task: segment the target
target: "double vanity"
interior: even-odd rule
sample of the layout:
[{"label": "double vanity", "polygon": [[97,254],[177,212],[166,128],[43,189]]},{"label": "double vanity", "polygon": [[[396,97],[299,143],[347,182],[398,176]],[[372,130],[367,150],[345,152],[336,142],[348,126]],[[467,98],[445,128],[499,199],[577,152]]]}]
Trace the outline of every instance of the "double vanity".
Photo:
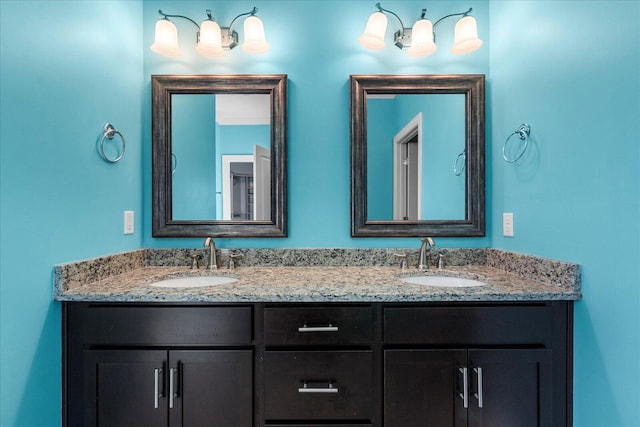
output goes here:
[{"label": "double vanity", "polygon": [[[257,249],[235,250],[237,269],[205,270],[207,251],[195,249],[148,249],[56,266],[55,298],[63,302],[64,372],[64,423],[69,426],[111,425],[260,426],[488,426],[503,425],[559,426],[571,423],[572,301],[580,298],[580,273],[577,265],[489,249],[440,249],[431,253],[429,271],[415,269],[416,254],[399,249]],[[401,269],[396,252],[410,253],[410,269]],[[230,251],[219,251],[219,265],[229,265]],[[434,267],[441,254],[446,261],[444,270]],[[195,257],[201,268],[190,269]]]},{"label": "double vanity", "polygon": [[[55,298],[63,303],[63,425],[70,426],[357,427],[477,427],[484,426],[553,427],[572,426],[572,337],[573,301],[581,298],[579,265],[490,249],[434,249],[431,239],[424,239],[421,249],[217,249],[209,238],[204,249],[145,249],[55,267]],[[485,75],[350,75],[351,237],[479,237],[485,235]],[[287,75],[186,75],[152,76],[153,168],[152,237],[287,237]],[[199,120],[193,112],[223,105],[231,96],[244,101],[248,93],[268,102],[265,123],[243,123],[253,130],[268,124],[268,142],[253,138],[253,158],[225,135],[249,132],[245,125],[234,129],[218,120]],[[228,176],[232,153],[249,159],[254,172]],[[240,206],[240,217],[227,212],[230,206]]]}]

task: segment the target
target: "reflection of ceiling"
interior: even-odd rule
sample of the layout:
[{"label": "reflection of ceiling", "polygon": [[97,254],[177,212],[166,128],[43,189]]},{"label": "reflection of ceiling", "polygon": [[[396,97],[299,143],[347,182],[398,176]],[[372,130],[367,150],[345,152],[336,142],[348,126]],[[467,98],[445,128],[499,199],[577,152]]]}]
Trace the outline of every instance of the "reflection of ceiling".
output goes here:
[{"label": "reflection of ceiling", "polygon": [[397,94],[367,94],[367,99],[395,99],[396,95]]},{"label": "reflection of ceiling", "polygon": [[230,170],[234,175],[238,175],[253,176],[253,162],[230,162]]},{"label": "reflection of ceiling", "polygon": [[270,95],[266,94],[253,94],[243,95],[216,94],[216,123],[223,125],[270,125]]}]

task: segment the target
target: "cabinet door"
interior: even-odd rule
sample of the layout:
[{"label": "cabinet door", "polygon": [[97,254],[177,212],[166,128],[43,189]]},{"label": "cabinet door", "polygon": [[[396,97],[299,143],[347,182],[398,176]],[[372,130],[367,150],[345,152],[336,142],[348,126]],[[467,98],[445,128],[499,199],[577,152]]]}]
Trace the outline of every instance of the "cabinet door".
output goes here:
[{"label": "cabinet door", "polygon": [[166,372],[163,368],[166,364],[167,351],[137,350],[92,350],[85,352],[85,421],[84,426],[153,427],[167,426],[168,421],[165,387]]},{"label": "cabinet door", "polygon": [[169,354],[169,410],[171,426],[248,427],[253,426],[253,350],[171,350]]},{"label": "cabinet door", "polygon": [[467,366],[467,350],[384,350],[384,427],[433,427],[466,426],[466,410],[464,406],[464,391],[465,381],[463,368]]},{"label": "cabinet door", "polygon": [[537,350],[515,349],[513,350],[469,350],[469,371],[471,378],[471,396],[469,407],[469,427],[517,426],[522,427],[552,427],[552,412],[553,399],[551,357],[551,350]]}]

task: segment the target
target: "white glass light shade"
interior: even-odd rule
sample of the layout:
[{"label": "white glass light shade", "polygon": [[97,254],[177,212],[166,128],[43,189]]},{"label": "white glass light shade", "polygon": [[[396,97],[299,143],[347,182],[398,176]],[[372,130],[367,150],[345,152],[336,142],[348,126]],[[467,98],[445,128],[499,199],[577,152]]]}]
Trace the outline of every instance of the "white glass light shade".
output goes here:
[{"label": "white glass light shade", "polygon": [[161,55],[172,57],[177,57],[181,55],[178,45],[177,29],[173,23],[167,19],[161,19],[157,21],[155,28],[155,37],[154,42],[150,47],[151,50]]},{"label": "white glass light shade", "polygon": [[483,43],[478,37],[476,20],[471,16],[465,16],[458,21],[455,26],[455,38],[454,45],[451,49],[451,52],[455,54],[464,54],[472,52],[481,47]]},{"label": "white glass light shade", "polygon": [[433,40],[433,26],[430,20],[424,19],[420,19],[414,24],[411,35],[411,44],[406,54],[413,57],[422,57],[430,55],[437,51],[437,47]]},{"label": "white glass light shade", "polygon": [[262,21],[257,16],[248,16],[244,22],[244,42],[241,47],[246,52],[252,54],[261,54],[267,52],[270,48],[269,44],[266,42],[264,28]]},{"label": "white glass light shade", "polygon": [[222,57],[226,55],[222,47],[221,34],[221,30],[219,26],[215,21],[210,20],[206,20],[201,24],[198,44],[196,50],[200,55],[208,57]]},{"label": "white glass light shade", "polygon": [[387,25],[387,18],[382,12],[374,12],[369,18],[363,34],[358,39],[359,43],[366,48],[374,50],[382,50],[385,46],[384,38]]}]

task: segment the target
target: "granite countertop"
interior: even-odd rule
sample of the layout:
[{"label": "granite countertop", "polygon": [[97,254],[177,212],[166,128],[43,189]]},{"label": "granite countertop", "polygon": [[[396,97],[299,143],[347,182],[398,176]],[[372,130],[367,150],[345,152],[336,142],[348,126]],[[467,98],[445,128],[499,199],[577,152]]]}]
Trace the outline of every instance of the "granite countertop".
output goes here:
[{"label": "granite countertop", "polygon": [[[119,271],[105,271],[105,263],[93,261],[93,275],[85,275],[79,280],[81,268],[75,264],[57,265],[54,293],[55,300],[66,301],[142,302],[410,302],[433,301],[508,301],[575,300],[581,298],[579,283],[579,269],[574,269],[574,264],[562,263],[561,268],[556,265],[542,273],[537,267],[538,276],[507,271],[488,265],[454,265],[439,271],[436,267],[422,273],[414,268],[402,270],[396,266],[336,266],[332,265],[312,266],[243,266],[234,270],[220,269],[212,272],[204,269],[192,270],[184,266],[150,265],[148,254],[144,254],[141,261]],[[163,279],[195,275],[231,276],[237,279],[234,283],[193,288],[161,288],[148,285]],[[400,277],[428,275],[461,277],[483,281],[488,285],[477,287],[453,288],[409,284],[401,281]],[[575,278],[574,282],[556,278],[557,271]],[[531,266],[531,261],[522,265]]]}]

